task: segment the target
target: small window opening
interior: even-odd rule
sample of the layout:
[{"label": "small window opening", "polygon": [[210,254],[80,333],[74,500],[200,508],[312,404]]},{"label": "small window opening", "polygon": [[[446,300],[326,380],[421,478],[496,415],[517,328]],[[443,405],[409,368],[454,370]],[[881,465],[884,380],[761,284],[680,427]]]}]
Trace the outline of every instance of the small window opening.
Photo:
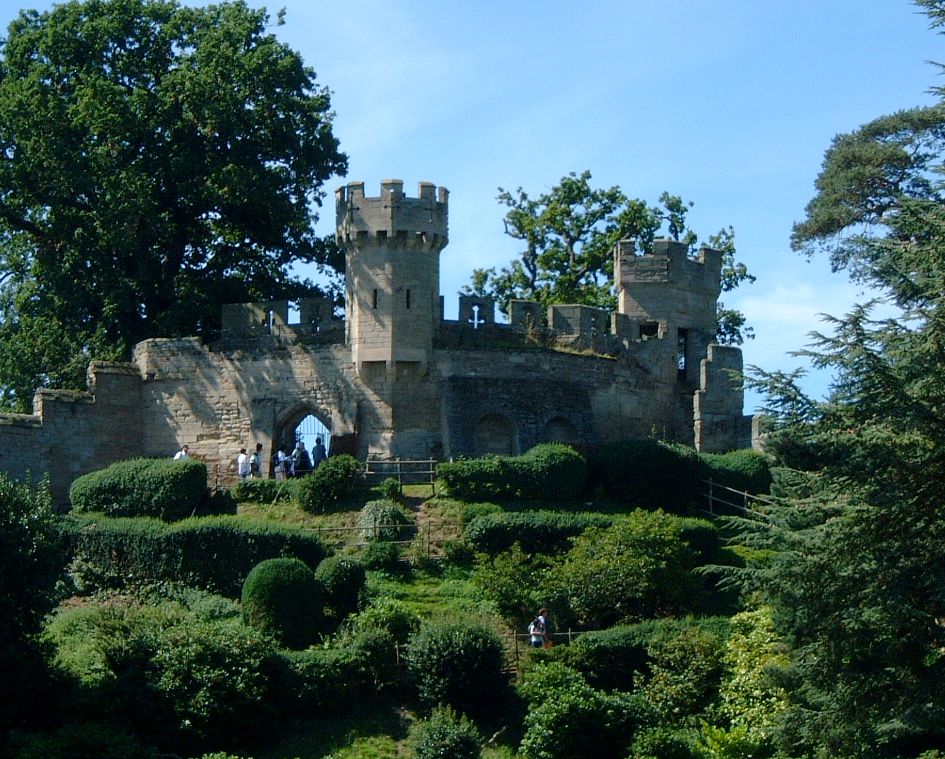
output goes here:
[{"label": "small window opening", "polygon": [[406,309],[409,310],[411,306],[411,293],[410,289],[406,289]]},{"label": "small window opening", "polygon": [[645,340],[658,337],[659,329],[659,322],[646,322],[639,325],[639,333],[640,339]]},{"label": "small window opening", "polygon": [[372,307],[373,309],[377,309],[378,305],[378,291],[377,289],[373,289],[372,302]]},{"label": "small window opening", "polygon": [[680,328],[677,333],[677,377],[679,381],[685,381],[687,378],[687,363],[688,341],[688,329]]}]

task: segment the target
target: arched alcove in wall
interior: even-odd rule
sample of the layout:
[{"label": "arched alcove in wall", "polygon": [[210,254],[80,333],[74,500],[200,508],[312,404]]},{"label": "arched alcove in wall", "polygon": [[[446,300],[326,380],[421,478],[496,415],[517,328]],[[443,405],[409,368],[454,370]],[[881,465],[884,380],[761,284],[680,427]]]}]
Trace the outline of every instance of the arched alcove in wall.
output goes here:
[{"label": "arched alcove in wall", "polygon": [[542,442],[554,442],[567,444],[572,446],[579,443],[577,431],[574,425],[567,419],[561,416],[556,416],[548,420],[544,427],[542,434]]},{"label": "arched alcove in wall", "polygon": [[515,428],[510,420],[500,414],[488,414],[478,420],[475,427],[475,455],[480,456],[488,454],[511,455],[515,454]]}]

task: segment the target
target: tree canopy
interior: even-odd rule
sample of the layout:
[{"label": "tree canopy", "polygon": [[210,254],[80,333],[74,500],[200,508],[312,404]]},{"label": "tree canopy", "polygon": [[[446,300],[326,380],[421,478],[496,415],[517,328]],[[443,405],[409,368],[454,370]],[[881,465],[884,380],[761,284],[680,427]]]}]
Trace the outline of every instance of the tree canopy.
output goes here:
[{"label": "tree canopy", "polygon": [[330,263],[331,243],[318,238],[313,228],[324,182],[347,167],[333,132],[329,93],[297,54],[270,33],[268,13],[235,1],[197,9],[169,0],[84,0],[58,5],[48,12],[24,11],[10,25],[0,50],[0,384],[6,404],[24,409],[38,385],[82,386],[88,357],[125,358],[134,344],[147,337],[213,333],[222,303],[313,294],[316,288],[289,275],[294,262]]},{"label": "tree canopy", "polygon": [[[664,191],[657,206],[629,197],[618,187],[593,188],[589,170],[579,174],[572,172],[546,193],[533,198],[520,187],[514,193],[499,187],[498,201],[508,209],[504,219],[506,233],[523,244],[518,258],[497,272],[494,268],[474,270],[471,283],[464,292],[494,297],[505,314],[512,299],[536,300],[544,306],[554,303],[576,303],[615,310],[616,299],[613,289],[613,247],[621,239],[634,239],[643,252],[649,251],[654,239],[661,233],[693,247],[699,237],[686,225],[686,215],[692,204]],[[706,244],[723,251],[723,291],[730,291],[745,281],[754,281],[744,264],[735,261],[734,229],[729,227],[710,237]],[[744,338],[753,336],[751,329],[746,327],[743,315],[720,304],[718,338],[725,344],[741,344]]]},{"label": "tree canopy", "polygon": [[[945,534],[945,444],[943,440],[945,393],[940,378],[945,359],[945,213],[940,176],[945,160],[942,105],[879,118],[851,134],[838,136],[827,153],[805,221],[795,226],[794,241],[811,254],[826,244],[835,267],[848,267],[855,276],[870,283],[900,309],[895,318],[875,318],[873,303],[856,306],[847,316],[829,318],[830,334],[816,334],[807,354],[816,367],[833,371],[836,380],[824,401],[808,397],[798,387],[797,374],[757,373],[752,383],[768,392],[769,451],[794,472],[781,490],[787,498],[772,526],[747,528],[746,532],[775,553],[748,582],[771,604],[780,631],[791,644],[791,664],[784,673],[790,701],[779,734],[789,754],[858,757],[913,757],[945,746],[945,567],[940,557]],[[945,17],[945,2],[927,2],[934,25]]]}]

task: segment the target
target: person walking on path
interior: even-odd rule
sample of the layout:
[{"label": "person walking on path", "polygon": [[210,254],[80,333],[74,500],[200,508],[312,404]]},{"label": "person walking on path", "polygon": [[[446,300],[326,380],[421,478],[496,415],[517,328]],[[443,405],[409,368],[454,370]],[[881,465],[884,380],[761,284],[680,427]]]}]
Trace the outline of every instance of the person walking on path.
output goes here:
[{"label": "person walking on path", "polygon": [[240,479],[244,480],[248,478],[250,474],[250,465],[248,456],[245,448],[241,448],[239,455],[237,458],[237,473]]}]

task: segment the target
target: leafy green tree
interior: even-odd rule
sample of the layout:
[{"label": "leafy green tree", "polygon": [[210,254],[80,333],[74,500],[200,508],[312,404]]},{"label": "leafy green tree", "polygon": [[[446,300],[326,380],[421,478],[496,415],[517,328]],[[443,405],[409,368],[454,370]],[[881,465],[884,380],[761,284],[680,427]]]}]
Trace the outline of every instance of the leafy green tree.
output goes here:
[{"label": "leafy green tree", "polygon": [[[536,300],[544,306],[554,303],[577,303],[614,310],[616,302],[612,287],[614,245],[622,239],[634,239],[643,251],[648,251],[654,239],[661,233],[692,246],[696,245],[697,235],[686,226],[686,215],[692,204],[666,192],[659,197],[659,205],[650,206],[643,200],[629,198],[617,185],[603,190],[592,187],[590,171],[571,172],[549,191],[533,198],[520,187],[514,193],[499,187],[498,201],[508,209],[504,221],[506,233],[524,245],[519,257],[497,272],[494,268],[474,270],[470,284],[463,289],[465,293],[494,297],[503,313],[507,313],[511,299]],[[735,261],[734,230],[730,226],[710,238],[707,244],[723,251],[723,291],[729,291],[746,281],[755,281],[743,264]],[[731,344],[740,344],[744,338],[753,336],[741,313],[720,305],[719,340]]]},{"label": "leafy green tree", "polygon": [[[945,217],[937,175],[942,169],[941,106],[880,118],[852,134],[837,137],[827,154],[806,219],[795,227],[795,241],[816,246],[839,234],[833,263],[881,289],[900,310],[896,318],[873,318],[871,304],[857,306],[848,315],[828,320],[833,334],[817,335],[808,353],[815,366],[834,372],[833,390],[824,402],[811,399],[798,389],[797,374],[760,374],[754,382],[769,393],[770,453],[808,475],[794,479],[795,497],[774,514],[771,526],[745,526],[746,537],[776,553],[746,577],[771,606],[777,628],[791,646],[791,660],[783,675],[790,696],[778,736],[793,752],[850,757],[902,757],[945,746],[945,565],[940,558],[945,532],[945,447],[942,436],[945,390],[940,380],[945,358]],[[936,26],[945,19],[945,2],[923,2]]]},{"label": "leafy green tree", "polygon": [[315,207],[322,201],[324,181],[347,166],[333,134],[329,95],[297,53],[278,41],[268,28],[269,15],[236,1],[201,8],[185,7],[172,0],[85,0],[65,3],[48,12],[24,11],[12,22],[0,47],[0,382],[6,404],[26,408],[36,387],[51,382],[74,387],[81,384],[88,357],[125,358],[136,341],[158,335],[213,334],[221,303],[312,294],[317,288],[292,277],[287,269],[296,262],[338,265],[337,249],[314,233]]},{"label": "leafy green tree", "polygon": [[63,576],[63,550],[47,490],[15,482],[0,473],[0,621],[0,710],[0,754],[7,728],[36,710],[35,696],[43,680],[44,666],[35,641],[43,615],[49,611],[54,603],[56,582]]}]

